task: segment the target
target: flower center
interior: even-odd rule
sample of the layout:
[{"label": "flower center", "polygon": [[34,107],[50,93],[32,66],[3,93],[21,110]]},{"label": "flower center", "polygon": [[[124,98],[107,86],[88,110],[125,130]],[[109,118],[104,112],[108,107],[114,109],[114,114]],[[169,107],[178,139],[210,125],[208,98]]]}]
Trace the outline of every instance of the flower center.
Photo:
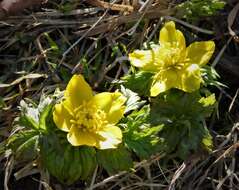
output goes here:
[{"label": "flower center", "polygon": [[83,130],[84,131],[94,132],[98,131],[108,123],[107,121],[105,112],[99,109],[96,105],[92,104],[92,102],[83,102],[82,105],[81,105],[75,109],[74,109],[73,113],[74,115],[74,119],[70,120],[71,124],[71,126],[75,126]]},{"label": "flower center", "polygon": [[180,70],[184,67],[185,63],[184,56],[182,52],[179,48],[174,48],[170,47],[172,48],[165,48],[164,53],[164,57],[165,55],[164,60],[165,60],[164,64],[161,69],[161,70],[165,71],[166,70]]}]

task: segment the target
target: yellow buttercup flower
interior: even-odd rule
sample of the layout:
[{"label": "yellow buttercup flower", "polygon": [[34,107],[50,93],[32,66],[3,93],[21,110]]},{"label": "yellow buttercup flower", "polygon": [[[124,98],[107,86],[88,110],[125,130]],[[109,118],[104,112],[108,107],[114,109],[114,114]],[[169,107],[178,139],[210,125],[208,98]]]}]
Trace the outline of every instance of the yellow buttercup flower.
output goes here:
[{"label": "yellow buttercup flower", "polygon": [[97,148],[102,149],[116,148],[118,144],[122,143],[122,133],[120,129],[116,125],[117,123],[123,116],[125,108],[124,104],[126,99],[122,94],[118,92],[112,93],[106,92],[100,93],[94,96],[92,91],[90,87],[81,75],[74,75],[71,79],[66,88],[64,95],[64,100],[55,106],[53,114],[53,119],[57,127],[63,131],[67,132],[67,138],[70,143],[74,146],[80,146],[82,145],[93,146]]},{"label": "yellow buttercup flower", "polygon": [[160,33],[159,45],[155,45],[149,50],[135,50],[133,53],[129,54],[129,58],[132,65],[139,68],[144,71],[149,71],[155,73],[150,91],[151,96],[155,96],[172,88],[176,88],[182,90],[186,92],[192,92],[200,88],[200,85],[203,80],[201,76],[200,67],[208,63],[215,49],[215,45],[213,41],[209,41],[195,42],[190,45],[186,48],[185,38],[181,31],[176,30],[174,21],[170,21],[165,24]]}]

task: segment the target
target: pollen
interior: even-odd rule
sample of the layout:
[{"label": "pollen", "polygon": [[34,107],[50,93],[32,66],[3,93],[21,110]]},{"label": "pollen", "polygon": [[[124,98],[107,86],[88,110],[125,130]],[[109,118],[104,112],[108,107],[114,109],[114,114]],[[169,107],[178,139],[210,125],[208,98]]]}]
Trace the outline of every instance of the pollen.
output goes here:
[{"label": "pollen", "polygon": [[85,100],[82,104],[73,111],[74,115],[74,119],[70,120],[71,125],[79,128],[83,131],[96,132],[100,130],[105,126],[108,124],[106,116],[106,113],[98,108],[98,107],[90,102],[85,102]]},{"label": "pollen", "polygon": [[165,57],[164,61],[165,61],[164,63],[159,70],[164,71],[173,69],[174,70],[179,70],[183,68],[184,64],[180,59],[181,59],[181,52],[179,48],[172,48],[174,47],[166,48],[165,46],[164,51]]}]

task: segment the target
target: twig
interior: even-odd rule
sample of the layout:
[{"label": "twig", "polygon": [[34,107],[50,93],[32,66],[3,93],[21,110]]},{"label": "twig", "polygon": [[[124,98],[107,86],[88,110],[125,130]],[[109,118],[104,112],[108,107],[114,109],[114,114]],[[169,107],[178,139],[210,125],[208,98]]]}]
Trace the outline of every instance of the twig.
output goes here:
[{"label": "twig", "polygon": [[184,171],[186,167],[186,165],[187,164],[183,163],[174,174],[173,178],[172,179],[168,188],[168,190],[174,190],[175,188],[175,183],[176,181]]},{"label": "twig", "polygon": [[235,20],[238,12],[239,10],[239,4],[238,2],[234,8],[233,8],[229,14],[227,19],[228,25],[229,34],[237,41],[239,41],[239,38],[235,32],[235,31],[232,30],[232,27]]},{"label": "twig", "polygon": [[[108,183],[121,176],[128,173],[127,171],[123,171],[115,175],[111,176],[100,182],[92,186],[92,190],[106,184],[107,183]],[[143,167],[144,166],[146,165],[144,164],[149,164],[149,162],[154,162],[156,160],[161,159],[164,155],[157,155],[155,156],[149,160],[147,161],[145,160],[136,164],[134,168],[137,170],[138,169]]]},{"label": "twig", "polygon": [[152,3],[152,0],[147,0],[139,10],[139,12],[142,12],[144,10],[143,14],[142,15],[135,25],[129,30],[128,30],[127,34],[129,35],[133,35],[131,34],[135,33],[136,30],[139,24],[145,15],[148,9]]},{"label": "twig", "polygon": [[215,68],[221,58],[229,44],[233,38],[234,37],[230,37],[227,42],[220,51],[217,55],[212,64],[212,67]]},{"label": "twig", "polygon": [[88,190],[93,190],[93,188],[92,188],[95,182],[95,181],[97,174],[98,169],[98,165],[97,165],[94,171],[91,182],[90,186]]},{"label": "twig", "polygon": [[229,107],[228,112],[231,112],[231,110],[234,104],[239,93],[239,88],[238,88],[235,94]]},{"label": "twig", "polygon": [[172,20],[181,24],[187,27],[197,31],[203,33],[211,35],[214,35],[215,33],[215,32],[210,30],[204,29],[188,23],[174,17],[170,16],[164,16],[164,18],[168,20]]},{"label": "twig", "polygon": [[122,11],[126,11],[133,12],[134,8],[134,7],[127,5],[116,4],[102,1],[98,0],[86,0],[86,2],[90,4],[95,6],[104,8],[113,10]]}]

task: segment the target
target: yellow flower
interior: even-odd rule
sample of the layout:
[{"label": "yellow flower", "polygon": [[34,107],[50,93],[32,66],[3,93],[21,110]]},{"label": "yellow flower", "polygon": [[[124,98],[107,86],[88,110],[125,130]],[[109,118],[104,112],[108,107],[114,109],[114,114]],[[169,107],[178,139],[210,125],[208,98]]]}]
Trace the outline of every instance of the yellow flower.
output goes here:
[{"label": "yellow flower", "polygon": [[190,45],[186,48],[185,40],[184,36],[181,31],[175,29],[175,22],[171,21],[167,22],[160,32],[160,37],[159,41],[160,45],[155,45],[149,50],[135,50],[133,53],[129,54],[129,58],[132,65],[139,68],[144,71],[149,71],[155,73],[150,91],[151,96],[156,96],[161,93],[171,88],[176,88],[182,90],[186,92],[191,92],[196,90],[200,88],[200,83],[203,81],[201,75],[200,71],[200,67],[208,63],[215,49],[215,45],[213,41],[209,41],[195,42]]},{"label": "yellow flower", "polygon": [[70,143],[74,146],[79,146],[83,145],[92,146],[102,149],[116,148],[118,144],[122,142],[122,133],[120,129],[116,125],[117,123],[123,116],[125,108],[124,104],[126,99],[122,94],[118,92],[112,93],[106,92],[100,93],[94,96],[92,91],[90,87],[81,75],[74,75],[71,79],[67,86],[66,90],[64,94],[64,100],[55,106],[53,114],[53,119],[57,127],[63,131],[67,132],[67,138]]}]

